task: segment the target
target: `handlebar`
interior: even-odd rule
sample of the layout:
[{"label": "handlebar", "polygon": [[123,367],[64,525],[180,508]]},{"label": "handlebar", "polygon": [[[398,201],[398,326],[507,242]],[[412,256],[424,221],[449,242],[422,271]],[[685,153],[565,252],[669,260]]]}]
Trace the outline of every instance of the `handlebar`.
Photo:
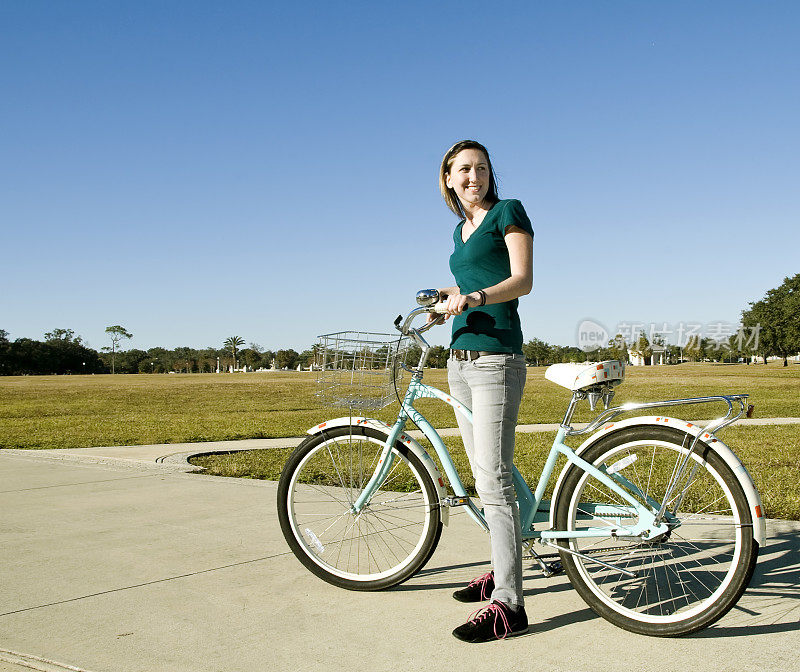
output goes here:
[{"label": "handlebar", "polygon": [[443,323],[443,319],[436,319],[420,327],[414,329],[410,329],[410,325],[418,315],[435,313],[441,316],[446,314],[446,310],[444,302],[439,300],[440,298],[438,290],[434,289],[428,289],[417,292],[416,299],[420,306],[414,309],[409,313],[401,327],[402,315],[399,315],[395,322],[395,326],[403,335],[413,337],[413,333],[421,334],[433,327]]},{"label": "handlebar", "polygon": [[[445,304],[440,299],[438,289],[428,289],[417,292],[416,298],[420,306],[412,310],[403,321],[403,316],[399,314],[395,321],[395,326],[403,335],[411,338],[422,350],[422,355],[417,370],[421,370],[424,365],[430,346],[422,336],[423,333],[431,328],[444,322],[442,316],[446,314]],[[432,314],[439,314],[438,318],[418,328],[411,328],[411,324],[416,317],[422,314]]]},{"label": "handlebar", "polygon": [[400,324],[403,319],[403,315],[399,315],[395,322],[395,327],[405,336],[412,336],[412,333],[416,333],[421,334],[433,327],[443,323],[443,319],[438,319],[417,328],[411,329],[410,325],[417,316],[424,314],[436,313],[442,316],[446,314],[443,303],[428,307],[421,307],[413,309],[408,315],[402,325]]}]

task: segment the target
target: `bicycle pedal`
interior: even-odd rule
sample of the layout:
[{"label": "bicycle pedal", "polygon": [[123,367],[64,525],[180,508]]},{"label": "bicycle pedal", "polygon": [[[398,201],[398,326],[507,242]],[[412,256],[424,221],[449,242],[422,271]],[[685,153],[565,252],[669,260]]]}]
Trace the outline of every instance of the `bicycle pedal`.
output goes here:
[{"label": "bicycle pedal", "polygon": [[549,572],[549,576],[560,574],[564,572],[563,564],[559,561],[554,561],[547,564],[547,568]]},{"label": "bicycle pedal", "polygon": [[452,496],[448,496],[441,500],[442,505],[450,507],[463,506],[468,505],[470,501],[469,497]]}]

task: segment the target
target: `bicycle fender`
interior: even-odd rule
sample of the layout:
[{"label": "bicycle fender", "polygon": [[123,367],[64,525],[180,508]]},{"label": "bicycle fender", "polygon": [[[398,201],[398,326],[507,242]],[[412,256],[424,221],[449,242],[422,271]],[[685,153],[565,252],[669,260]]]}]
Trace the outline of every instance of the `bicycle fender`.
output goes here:
[{"label": "bicycle fender", "polygon": [[[414,438],[403,432],[397,439],[403,443],[421,460],[432,479],[440,502],[446,497],[447,493],[442,476],[436,464],[428,453]],[[307,430],[307,434],[312,435],[320,434],[329,429],[352,425],[358,425],[372,428],[390,434],[393,428],[379,420],[362,416],[345,416],[324,422]],[[441,505],[442,520],[443,524],[449,524],[448,507]]]},{"label": "bicycle fender", "polygon": [[[753,522],[753,536],[762,548],[766,543],[766,520],[760,496],[749,473],[733,451],[721,440],[704,432],[701,438],[729,465],[739,479],[747,499]],[[602,429],[585,440],[575,451],[578,456],[603,437],[611,433],[627,427],[642,425],[656,425],[673,427],[696,437],[704,431],[701,426],[679,419],[662,416],[638,416],[618,422],[607,423]],[[568,463],[562,470],[556,483],[552,499],[553,503],[557,502],[561,487],[570,463]],[[550,515],[550,527],[554,530],[556,506],[552,505]]]}]

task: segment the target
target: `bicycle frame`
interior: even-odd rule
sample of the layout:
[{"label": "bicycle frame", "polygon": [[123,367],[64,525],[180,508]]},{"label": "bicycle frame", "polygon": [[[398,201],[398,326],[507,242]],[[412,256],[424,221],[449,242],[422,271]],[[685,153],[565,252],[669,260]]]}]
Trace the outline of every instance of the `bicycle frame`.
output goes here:
[{"label": "bicycle frame", "polygon": [[[520,510],[523,539],[556,540],[583,537],[608,537],[611,532],[609,527],[589,528],[578,531],[536,531],[533,524],[549,520],[550,503],[542,498],[560,455],[600,481],[625,501],[629,506],[594,504],[581,505],[585,509],[609,522],[625,518],[638,517],[637,525],[626,527],[620,522],[614,522],[618,527],[614,531],[615,536],[651,538],[668,531],[670,526],[664,522],[656,523],[656,517],[659,512],[659,502],[648,501],[650,508],[637,501],[631,493],[636,493],[643,497],[636,487],[619,474],[609,475],[582,459],[564,441],[569,428],[563,424],[558,431],[534,492],[530,488],[515,466],[512,473]],[[463,404],[448,394],[421,381],[419,373],[415,372],[402,403],[401,409],[388,437],[375,472],[351,508],[355,514],[365,507],[376,490],[384,481],[390,472],[394,459],[391,449],[402,433],[409,418],[417,424],[434,448],[457,499],[463,500],[468,514],[484,529],[489,530],[483,512],[474,503],[468,494],[453,463],[448,450],[438,433],[428,421],[413,405],[416,399],[426,397],[436,398],[448,404],[472,422],[472,412]],[[664,518],[670,519],[668,512]]]},{"label": "bicycle frame", "polygon": [[[727,395],[644,403],[632,403],[606,410],[583,430],[573,430],[570,422],[578,401],[592,396],[585,391],[575,390],[533,492],[515,466],[511,470],[520,511],[523,540],[538,539],[544,541],[575,538],[636,537],[649,540],[669,531],[676,520],[666,508],[672,493],[684,472],[701,436],[713,436],[715,432],[735,422],[745,412],[744,401],[749,395]],[[693,440],[670,482],[663,503],[654,501],[619,473],[609,474],[584,460],[564,441],[565,437],[593,432],[605,423],[631,411],[655,407],[714,402],[725,401],[729,408],[725,416],[709,423]],[[446,393],[421,381],[430,346],[421,334],[437,323],[433,321],[418,329],[410,329],[413,319],[420,314],[432,310],[420,301],[422,307],[411,310],[401,328],[402,316],[398,316],[395,326],[400,332],[411,337],[423,350],[417,369],[409,369],[413,374],[396,421],[391,429],[374,474],[352,506],[353,513],[361,511],[390,472],[394,459],[391,449],[402,433],[409,418],[413,421],[432,444],[452,487],[459,505],[466,505],[467,513],[484,529],[489,531],[484,515],[468,495],[446,447],[436,430],[413,405],[416,399],[426,397],[436,398],[450,405],[472,424],[472,413],[465,405]],[[551,502],[542,499],[559,455],[600,481],[630,506],[581,502],[581,516],[588,520],[600,519],[612,525],[598,528],[589,527],[578,531],[554,530],[535,531],[534,524],[550,520]],[[622,518],[638,518],[637,525],[623,526]],[[734,415],[733,402],[739,403],[740,412]],[[613,394],[608,387],[609,395],[604,397],[606,405]],[[604,395],[596,393],[595,401],[590,403],[592,410],[597,398]],[[433,295],[422,298],[429,301]]]},{"label": "bicycle frame", "polygon": [[[692,633],[716,621],[735,605],[753,575],[759,547],[766,542],[766,525],[760,497],[744,465],[715,433],[743,415],[747,394],[610,405],[616,387],[624,380],[624,362],[612,361],[554,365],[544,378],[570,391],[571,400],[542,463],[541,473],[527,484],[517,468],[507,464],[503,479],[511,479],[524,542],[518,556],[535,561],[547,577],[565,569],[572,584],[591,608],[616,625],[641,634],[671,636]],[[394,321],[403,338],[381,341],[395,347],[381,369],[353,357],[351,365],[334,367],[351,378],[375,371],[382,379],[377,400],[362,387],[340,386],[332,402],[349,408],[349,415],[329,419],[307,430],[311,436],[288,459],[278,484],[277,501],[281,529],[293,553],[311,572],[332,585],[355,590],[380,590],[400,584],[415,575],[432,557],[452,507],[459,507],[484,530],[490,529],[478,498],[469,495],[442,436],[415,406],[419,398],[439,399],[454,410],[468,440],[475,417],[460,399],[421,381],[431,348],[421,334],[442,321],[438,290],[423,290],[416,295],[419,307]],[[630,413],[641,409],[713,402],[727,404],[726,415],[701,424],[663,415]],[[395,392],[401,407],[392,425],[360,414],[367,408],[383,408]],[[601,399],[605,407],[588,425],[572,426],[573,414],[584,399],[593,412]],[[420,346],[419,362],[413,369],[399,356],[406,337]],[[385,353],[366,339],[353,339],[353,352]],[[397,386],[397,366],[412,374],[404,397]],[[411,419],[431,443],[426,448],[405,429]],[[427,324],[413,330],[412,320],[428,312]],[[558,552],[539,555],[534,541]]]}]

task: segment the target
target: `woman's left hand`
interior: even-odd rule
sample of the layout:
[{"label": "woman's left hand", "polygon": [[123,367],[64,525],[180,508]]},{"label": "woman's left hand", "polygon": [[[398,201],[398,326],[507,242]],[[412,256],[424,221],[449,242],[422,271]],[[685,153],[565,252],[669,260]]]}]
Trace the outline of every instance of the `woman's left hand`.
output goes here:
[{"label": "woman's left hand", "polygon": [[465,295],[458,293],[452,294],[448,296],[445,302],[446,311],[448,316],[458,315],[462,313],[468,308],[475,307],[481,303],[480,295],[476,292]]}]

